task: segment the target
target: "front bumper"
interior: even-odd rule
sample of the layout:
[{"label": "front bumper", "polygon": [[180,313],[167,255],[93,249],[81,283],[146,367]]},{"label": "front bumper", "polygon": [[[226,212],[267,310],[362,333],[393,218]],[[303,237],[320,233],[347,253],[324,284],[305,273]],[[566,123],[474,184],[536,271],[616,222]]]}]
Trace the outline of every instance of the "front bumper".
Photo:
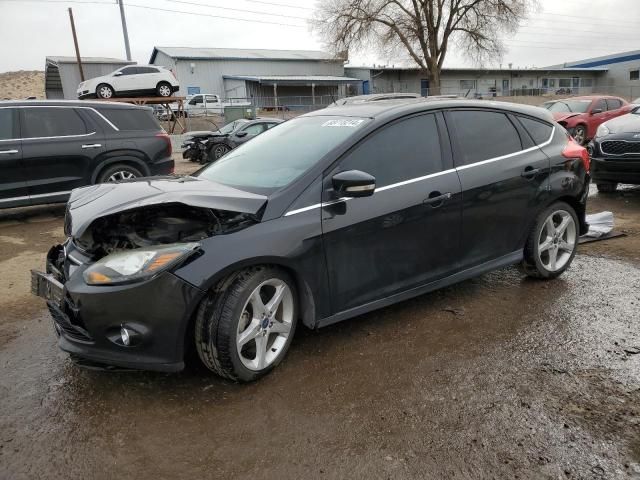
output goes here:
[{"label": "front bumper", "polygon": [[608,157],[591,157],[591,172],[593,183],[617,183],[640,184],[640,158],[606,156]]},{"label": "front bumper", "polygon": [[[135,369],[173,372],[184,369],[185,336],[190,319],[202,295],[202,291],[169,272],[165,272],[149,280],[133,284],[113,286],[90,286],[83,281],[82,273],[87,265],[75,265],[70,276],[68,264],[62,271],[54,265],[56,256],[66,255],[60,245],[50,251],[47,260],[47,274],[32,271],[32,292],[46,299],[58,338],[58,346],[75,358],[99,364]],[[119,337],[122,326],[135,333],[130,346],[124,345]],[[60,275],[70,277],[66,282]]]}]

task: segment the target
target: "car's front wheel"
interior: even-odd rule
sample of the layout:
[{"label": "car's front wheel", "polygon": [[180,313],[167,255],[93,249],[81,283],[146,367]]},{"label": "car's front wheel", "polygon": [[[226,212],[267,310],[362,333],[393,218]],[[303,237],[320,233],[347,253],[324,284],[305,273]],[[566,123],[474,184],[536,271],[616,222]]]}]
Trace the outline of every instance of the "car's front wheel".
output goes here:
[{"label": "car's front wheel", "polygon": [[522,265],[525,272],[531,277],[549,279],[558,277],[569,267],[576,253],[579,236],[579,224],[577,216],[573,208],[565,202],[556,202],[539,214],[526,242]]},{"label": "car's front wheel", "polygon": [[252,268],[241,271],[225,281],[205,298],[201,304],[197,313],[195,329],[195,340],[198,353],[203,363],[211,370],[221,376],[235,381],[248,382],[262,377],[279,364],[286,354],[294,335],[297,319],[297,293],[292,277],[280,269],[265,266]]},{"label": "car's front wheel", "polygon": [[104,84],[99,84],[96,90],[96,95],[98,98],[107,99],[113,98],[115,95],[115,93],[113,89],[110,85]]},{"label": "car's front wheel", "polygon": [[217,160],[223,156],[231,150],[229,146],[223,143],[218,143],[213,146],[210,150],[208,156],[209,158],[209,162],[213,162]]}]

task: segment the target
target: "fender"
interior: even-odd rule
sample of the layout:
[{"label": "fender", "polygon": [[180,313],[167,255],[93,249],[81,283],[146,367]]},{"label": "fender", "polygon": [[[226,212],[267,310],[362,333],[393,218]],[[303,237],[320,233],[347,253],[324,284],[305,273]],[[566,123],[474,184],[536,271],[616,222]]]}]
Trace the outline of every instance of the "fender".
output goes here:
[{"label": "fender", "polygon": [[90,179],[91,184],[95,184],[99,174],[103,169],[109,165],[117,163],[127,163],[134,164],[146,177],[151,173],[148,166],[144,160],[145,156],[142,152],[117,150],[108,152],[107,152],[100,157],[98,163],[94,168]]}]

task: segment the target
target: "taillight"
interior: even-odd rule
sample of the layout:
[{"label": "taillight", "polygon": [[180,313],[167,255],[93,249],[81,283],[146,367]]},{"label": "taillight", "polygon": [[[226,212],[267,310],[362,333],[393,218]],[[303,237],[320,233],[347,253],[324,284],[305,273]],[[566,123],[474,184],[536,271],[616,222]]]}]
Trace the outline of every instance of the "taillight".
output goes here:
[{"label": "taillight", "polygon": [[165,140],[167,144],[168,156],[172,156],[172,146],[170,136],[166,133],[159,133],[155,135],[156,137],[161,138]]},{"label": "taillight", "polygon": [[568,138],[567,144],[562,152],[563,157],[570,159],[580,159],[582,162],[587,173],[590,171],[590,157],[588,152],[586,148],[580,145],[571,138]]}]

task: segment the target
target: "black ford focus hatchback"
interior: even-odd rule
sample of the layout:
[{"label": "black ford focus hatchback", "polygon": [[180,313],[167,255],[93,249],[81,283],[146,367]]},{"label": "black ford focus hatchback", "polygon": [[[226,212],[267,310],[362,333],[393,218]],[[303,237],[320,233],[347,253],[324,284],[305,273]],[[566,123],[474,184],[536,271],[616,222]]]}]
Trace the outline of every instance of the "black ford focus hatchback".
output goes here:
[{"label": "black ford focus hatchback", "polygon": [[589,179],[589,156],[545,110],[511,104],[456,100],[433,101],[404,100],[320,110],[282,123],[190,177],[161,177],[74,189],[68,204],[65,225],[67,240],[49,251],[45,273],[32,272],[33,293],[47,299],[61,347],[80,363],[166,371],[182,370],[186,349],[194,345],[203,363],[218,374],[237,381],[251,381],[269,372],[284,358],[299,322],[312,329],[324,326],[508,265],[520,264],[528,275],[548,279],[560,275],[572,263],[580,233],[586,231],[585,210]]}]

